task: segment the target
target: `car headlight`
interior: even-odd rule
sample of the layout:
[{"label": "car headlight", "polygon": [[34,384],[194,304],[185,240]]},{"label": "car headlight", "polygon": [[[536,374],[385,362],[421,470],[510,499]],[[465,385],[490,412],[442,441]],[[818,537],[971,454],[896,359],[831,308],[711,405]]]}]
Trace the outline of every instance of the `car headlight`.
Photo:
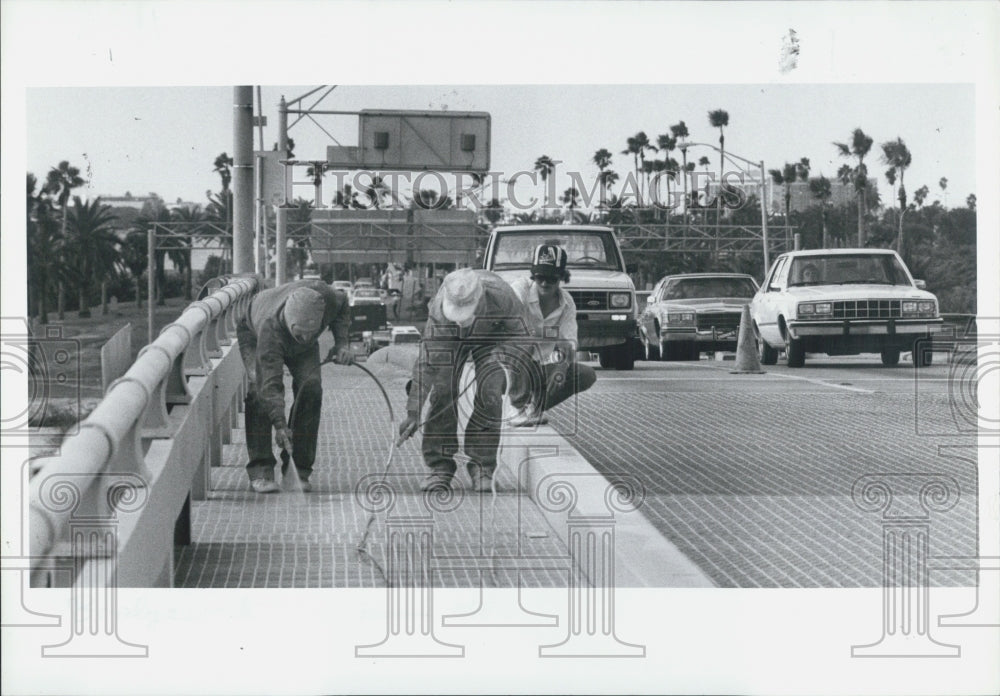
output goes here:
[{"label": "car headlight", "polygon": [[932,300],[924,300],[920,301],[912,300],[905,300],[901,302],[901,311],[903,315],[911,316],[932,317],[937,316],[937,311],[936,302]]},{"label": "car headlight", "polygon": [[797,310],[798,317],[808,318],[825,317],[832,316],[832,302],[809,302],[799,304]]},{"label": "car headlight", "polygon": [[693,324],[695,320],[695,313],[691,312],[680,312],[678,313],[668,313],[666,316],[668,323],[675,324]]},{"label": "car headlight", "polygon": [[609,298],[609,305],[613,308],[620,309],[629,307],[631,303],[629,293],[610,293]]}]

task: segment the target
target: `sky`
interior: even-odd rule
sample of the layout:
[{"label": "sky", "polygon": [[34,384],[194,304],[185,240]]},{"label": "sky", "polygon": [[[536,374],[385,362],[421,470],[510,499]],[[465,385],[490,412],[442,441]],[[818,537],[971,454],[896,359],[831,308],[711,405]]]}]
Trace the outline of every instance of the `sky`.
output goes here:
[{"label": "sky", "polygon": [[[670,125],[684,119],[692,141],[718,145],[718,131],[708,123],[707,112],[721,107],[729,113],[726,150],[774,169],[809,157],[813,176],[834,177],[839,166],[855,160],[841,158],[832,142],[849,141],[854,128],[860,127],[876,141],[867,159],[870,175],[878,177],[884,200],[891,200],[879,143],[899,137],[907,143],[914,161],[905,176],[910,193],[926,183],[932,191],[928,199],[960,206],[975,189],[975,90],[973,84],[760,84],[688,85],[339,85],[317,104],[325,89],[302,101],[323,110],[400,109],[414,110],[485,111],[491,115],[491,169],[506,178],[531,167],[542,153],[559,161],[555,191],[560,194],[573,183],[567,172],[576,171],[590,187],[598,170],[590,158],[602,146],[614,154],[612,166],[621,176],[632,169],[632,156],[622,154],[627,137],[644,130],[652,141]],[[26,97],[28,170],[43,178],[46,171],[64,158],[80,168],[88,182],[79,194],[88,196],[156,193],[171,203],[178,199],[204,204],[206,189],[218,190],[219,178],[212,170],[214,159],[221,152],[233,153],[232,87],[147,87],[65,87],[28,89]],[[317,115],[291,126],[296,159],[325,159],[327,145],[357,145],[358,118],[354,116]],[[262,136],[265,150],[277,143],[277,104],[282,95],[290,102],[318,85],[261,85],[261,104],[268,123]],[[543,198],[545,189],[521,177],[527,191],[517,199]],[[690,160],[707,154],[717,169],[718,156],[712,150],[691,148]],[[326,177],[323,203],[330,203],[334,179]],[[295,186],[295,195],[312,199],[312,186]],[[948,179],[947,194],[937,186],[941,176]],[[296,169],[296,180],[306,180],[304,168]],[[254,148],[260,149],[259,132],[254,128]]]},{"label": "sky", "polygon": [[[493,170],[520,171],[544,153],[584,172],[595,149],[609,148],[621,174],[626,137],[642,129],[652,138],[682,118],[696,138],[716,142],[705,113],[721,107],[730,113],[726,149],[773,167],[809,156],[814,172],[832,176],[841,163],[832,145],[860,126],[878,143],[901,136],[913,153],[909,190],[949,179],[950,206],[978,191],[980,333],[1000,336],[998,279],[1000,214],[1000,5],[994,2],[719,2],[325,2],[245,0],[3,0],[0,4],[0,179],[3,289],[0,316],[25,317],[24,172],[43,174],[63,158],[85,170],[93,194],[149,193],[203,203],[206,189],[219,187],[211,165],[218,152],[232,152],[232,85],[263,85],[264,112],[271,120],[264,146],[273,144],[276,104],[321,84],[341,84],[322,105],[331,109],[381,108],[483,110],[493,115]],[[13,692],[165,693],[191,691],[191,675],[198,675],[198,692],[466,692],[987,693],[996,691],[996,634],[985,629],[962,630],[963,656],[955,660],[850,660],[848,646],[878,638],[880,593],[875,589],[841,591],[619,591],[616,608],[621,636],[648,644],[645,660],[539,660],[517,631],[473,640],[465,660],[354,660],[353,646],[385,632],[367,619],[384,611],[385,593],[280,590],[215,593],[120,591],[118,610],[124,639],[150,643],[150,659],[115,662],[40,660],[39,641],[61,639],[42,629],[4,629],[5,676]],[[322,158],[327,141],[316,127],[302,122],[292,130],[299,157]],[[966,611],[971,597],[934,588],[934,611]],[[27,392],[26,379],[4,373],[4,400]],[[18,511],[17,484],[4,487],[4,510]],[[796,63],[788,61],[791,30],[800,44]],[[6,465],[19,454],[5,447],[3,472],[19,470]],[[653,625],[646,616],[671,616],[667,625]]]}]

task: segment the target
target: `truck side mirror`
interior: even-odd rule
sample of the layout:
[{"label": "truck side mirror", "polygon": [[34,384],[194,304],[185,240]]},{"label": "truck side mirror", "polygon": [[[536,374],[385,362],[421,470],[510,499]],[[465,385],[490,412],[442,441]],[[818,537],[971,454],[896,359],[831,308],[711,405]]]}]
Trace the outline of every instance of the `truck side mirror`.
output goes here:
[{"label": "truck side mirror", "polygon": [[914,279],[914,284],[917,289],[925,290],[926,288],[926,283],[924,280],[920,279]]}]

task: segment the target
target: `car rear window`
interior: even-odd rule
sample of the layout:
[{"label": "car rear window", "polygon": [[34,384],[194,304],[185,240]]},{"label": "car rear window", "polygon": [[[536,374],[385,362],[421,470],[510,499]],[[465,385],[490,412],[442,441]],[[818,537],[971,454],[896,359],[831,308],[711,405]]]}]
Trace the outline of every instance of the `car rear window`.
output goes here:
[{"label": "car rear window", "polygon": [[788,287],[812,285],[859,284],[911,285],[908,275],[897,257],[891,254],[851,254],[847,255],[812,256],[793,258],[789,275]]},{"label": "car rear window", "polygon": [[528,233],[506,233],[498,235],[494,251],[493,266],[494,270],[530,267],[532,254],[537,246],[543,244],[550,244],[562,247],[567,252],[567,264],[569,268],[588,268],[619,271],[623,270],[610,233],[598,232],[578,232],[570,233],[557,227],[550,230],[541,230]]},{"label": "car rear window", "polygon": [[669,300],[680,299],[699,299],[733,297],[752,298],[756,292],[756,288],[751,280],[746,278],[684,278],[668,281],[663,292],[663,299]]}]

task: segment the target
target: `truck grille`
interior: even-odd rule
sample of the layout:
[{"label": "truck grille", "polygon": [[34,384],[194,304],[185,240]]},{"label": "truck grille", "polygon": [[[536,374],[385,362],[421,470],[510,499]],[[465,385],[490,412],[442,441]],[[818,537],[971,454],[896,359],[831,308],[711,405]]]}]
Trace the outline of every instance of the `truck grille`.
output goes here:
[{"label": "truck grille", "polygon": [[578,311],[595,311],[608,309],[608,296],[607,292],[591,291],[569,290]]},{"label": "truck grille", "polygon": [[714,327],[721,330],[734,330],[739,328],[741,314],[737,312],[716,312],[707,314],[697,313],[697,328],[700,330],[710,330]]},{"label": "truck grille", "polygon": [[833,317],[837,319],[868,319],[897,318],[901,317],[901,311],[900,300],[857,300],[853,301],[837,301],[833,303]]}]

